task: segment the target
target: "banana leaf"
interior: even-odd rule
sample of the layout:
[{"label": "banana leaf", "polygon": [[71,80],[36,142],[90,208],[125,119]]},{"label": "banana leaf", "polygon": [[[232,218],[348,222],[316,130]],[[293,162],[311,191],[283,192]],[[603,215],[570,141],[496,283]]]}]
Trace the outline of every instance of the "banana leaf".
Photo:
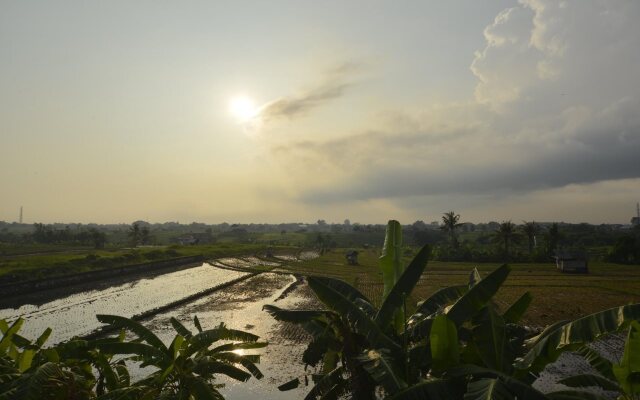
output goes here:
[{"label": "banana leaf", "polygon": [[583,346],[576,350],[576,353],[580,355],[597,371],[606,378],[610,380],[617,380],[613,372],[613,367],[611,362],[592,349],[587,346]]},{"label": "banana leaf", "polygon": [[192,335],[191,331],[186,328],[182,323],[172,316],[170,319],[171,326],[172,325],[178,334],[185,338],[188,338],[192,336]]},{"label": "banana leaf", "polygon": [[493,296],[504,282],[509,274],[510,270],[509,266],[505,264],[492,272],[486,277],[474,285],[470,290],[451,306],[446,315],[458,326],[461,326],[464,322],[470,320]]},{"label": "banana leaf", "polygon": [[514,304],[511,305],[503,315],[503,318],[506,323],[518,323],[528,308],[533,298],[529,292],[525,292]]},{"label": "banana leaf", "polygon": [[546,394],[549,400],[608,400],[608,397],[604,397],[590,392],[583,391],[567,390],[559,391]]},{"label": "banana leaf", "polygon": [[188,348],[183,353],[183,357],[188,357],[202,350],[207,348],[212,344],[219,340],[241,341],[248,342],[256,342],[260,337],[247,332],[228,328],[221,326],[219,327],[201,332],[188,339]]},{"label": "banana leaf", "polygon": [[624,392],[630,395],[635,395],[640,394],[640,323],[633,321],[629,329],[622,359],[619,365],[613,365],[613,372]]},{"label": "banana leaf", "polygon": [[605,390],[614,391],[619,391],[620,389],[617,383],[610,380],[601,376],[590,374],[582,374],[578,375],[572,376],[559,380],[558,383],[571,387],[576,387],[580,388],[585,387],[599,387]]},{"label": "banana leaf", "polygon": [[286,391],[294,389],[300,386],[300,382],[299,378],[295,378],[283,384],[278,386],[278,390],[282,391]]},{"label": "banana leaf", "polygon": [[475,267],[474,267],[469,276],[469,280],[468,287],[470,289],[482,280],[481,276],[477,268]]},{"label": "banana leaf", "polygon": [[21,318],[19,318],[10,326],[9,326],[4,330],[2,339],[0,341],[0,354],[4,354],[9,347],[12,343],[12,337],[19,331],[25,321]]},{"label": "banana leaf", "polygon": [[147,328],[135,321],[121,316],[98,314],[96,317],[98,321],[112,326],[129,330],[151,345],[160,350],[166,352],[167,348],[161,340]]},{"label": "banana leaf", "polygon": [[433,370],[441,371],[459,363],[460,357],[460,352],[456,325],[445,315],[439,315],[434,318],[430,333],[429,340],[433,366]]},{"label": "banana leaf", "polygon": [[323,398],[327,394],[336,392],[335,387],[338,386],[344,388],[346,388],[347,381],[343,377],[344,371],[344,367],[338,367],[322,377],[316,381],[314,386],[305,397],[305,400],[310,400],[319,398]]},{"label": "banana leaf", "polygon": [[251,374],[225,362],[221,362],[210,358],[202,359],[200,358],[192,370],[199,375],[204,376],[216,374],[223,374],[233,379],[244,382],[248,381],[251,377]]},{"label": "banana leaf", "polygon": [[380,268],[382,272],[384,285],[383,300],[390,293],[392,288],[403,272],[402,263],[402,228],[399,222],[395,220],[390,220],[387,225],[384,243],[380,260]]},{"label": "banana leaf", "polygon": [[313,319],[325,317],[329,319],[334,312],[323,310],[290,310],[282,309],[276,306],[270,305],[264,305],[263,309],[277,320],[286,322],[299,323],[307,322]]},{"label": "banana leaf", "polygon": [[108,342],[104,343],[96,343],[96,347],[102,352],[110,354],[134,354],[142,357],[152,362],[152,365],[163,365],[169,361],[167,352],[161,350],[151,345],[143,343],[127,342]]},{"label": "banana leaf", "polygon": [[194,377],[187,382],[187,384],[190,390],[189,390],[194,397],[194,400],[223,400],[224,398],[215,388],[204,379],[200,377]]},{"label": "banana leaf", "polygon": [[425,245],[418,253],[411,262],[407,268],[402,274],[384,299],[382,304],[376,316],[375,321],[378,325],[384,329],[392,320],[395,313],[402,310],[403,304],[405,300],[409,295],[419,280],[427,264],[430,251],[429,246]]},{"label": "banana leaf", "polygon": [[387,394],[394,394],[407,387],[407,383],[400,373],[401,367],[395,361],[387,349],[372,349],[365,351],[355,359],[357,360],[367,372],[371,378],[379,384],[383,386]]},{"label": "banana leaf", "polygon": [[468,291],[467,285],[457,285],[459,286],[454,286],[443,288],[437,291],[427,299],[421,302],[419,302],[415,313],[427,316],[435,313],[442,309],[446,306],[456,301]]},{"label": "banana leaf", "polygon": [[346,318],[352,324],[355,331],[356,332],[366,337],[372,347],[379,348],[387,348],[393,351],[401,351],[400,345],[386,335],[382,330],[370,317],[342,292],[336,288],[336,282],[341,282],[334,279],[319,277],[309,277],[308,282],[310,287],[321,301],[331,309]]},{"label": "banana leaf", "polygon": [[506,327],[504,320],[495,312],[491,306],[485,306],[477,316],[472,319],[473,327],[472,334],[475,345],[484,365],[490,368],[509,374],[513,369],[512,365],[515,355],[510,345]]},{"label": "banana leaf", "polygon": [[507,388],[501,380],[494,378],[484,378],[470,382],[467,386],[467,391],[464,396],[464,400],[512,400],[516,398],[509,392]]},{"label": "banana leaf", "polygon": [[482,378],[499,378],[508,390],[519,399],[534,400],[548,400],[546,396],[532,387],[532,386],[522,381],[501,372],[471,364],[463,364],[450,368],[445,372],[444,377],[449,378],[464,378],[471,377],[475,379]]},{"label": "banana leaf", "polygon": [[229,343],[216,347],[211,350],[212,353],[219,352],[233,351],[243,349],[251,349],[264,348],[269,344],[266,342],[241,342],[239,343]]},{"label": "banana leaf", "polygon": [[407,388],[388,398],[388,400],[423,400],[427,399],[432,400],[444,400],[457,399],[462,397],[464,390],[464,385],[448,380],[433,379],[421,382]]},{"label": "banana leaf", "polygon": [[559,327],[537,342],[515,366],[523,372],[527,371],[535,373],[539,372],[548,364],[555,361],[563,351],[569,351],[574,350],[607,334],[617,331],[627,326],[631,321],[640,319],[640,304],[634,304],[614,308],[589,315],[563,325]]}]

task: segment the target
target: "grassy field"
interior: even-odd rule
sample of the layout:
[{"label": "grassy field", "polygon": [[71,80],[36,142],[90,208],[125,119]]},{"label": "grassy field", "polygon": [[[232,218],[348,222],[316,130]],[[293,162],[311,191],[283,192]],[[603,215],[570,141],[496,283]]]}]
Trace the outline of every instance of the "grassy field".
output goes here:
[{"label": "grassy field", "polygon": [[[525,322],[534,325],[546,325],[562,319],[571,319],[604,309],[629,303],[640,303],[640,266],[635,266],[599,263],[591,263],[589,275],[561,274],[552,263],[546,264],[512,264],[512,273],[497,295],[498,306],[505,307],[527,291],[532,293],[534,300],[525,318]],[[35,279],[185,256],[200,255],[210,259],[229,256],[255,254],[266,250],[266,244],[217,243],[212,245],[186,246],[166,246],[112,249],[104,250],[44,247],[40,248],[8,249],[0,258],[0,282],[19,281],[29,279]],[[381,274],[378,268],[379,249],[360,250],[359,266],[347,266],[343,250],[338,249],[312,260],[287,264],[284,268],[296,273],[329,276],[342,279],[354,285],[374,302],[379,302],[382,292]],[[467,283],[470,270],[476,266],[483,276],[496,268],[499,264],[481,264],[431,261],[413,293],[413,303],[425,298],[442,287]],[[299,250],[292,247],[275,247],[275,251],[292,254]],[[409,263],[411,256],[406,256],[404,262]]]},{"label": "grassy field", "polygon": [[[15,282],[24,280],[44,278],[101,269],[106,269],[158,260],[162,260],[179,257],[200,255],[209,259],[228,256],[252,254],[266,250],[266,246],[262,244],[219,243],[220,244],[192,246],[163,246],[128,248],[98,250],[86,248],[82,249],[59,247],[38,248],[37,253],[33,248],[13,249],[6,249],[8,254],[0,255],[0,282]],[[275,249],[281,251],[294,251],[289,248],[284,247]]]},{"label": "grassy field", "polygon": [[[513,264],[511,274],[498,293],[496,299],[499,307],[504,308],[513,302],[526,291],[532,292],[534,299],[524,319],[525,323],[537,326],[543,326],[564,319],[572,319],[605,309],[621,305],[640,302],[640,266],[594,263],[590,264],[590,273],[586,275],[564,274],[557,271],[554,264]],[[359,255],[359,266],[347,266],[344,257],[344,251],[334,250],[319,258],[299,263],[288,264],[287,268],[296,273],[330,276],[342,279],[354,285],[374,302],[379,302],[383,289],[380,272],[378,268],[378,250],[362,250]],[[476,266],[483,277],[501,264],[481,264],[450,262],[430,262],[412,295],[414,303],[427,297],[438,289],[448,286],[467,283],[469,273]],[[406,263],[410,261],[411,257],[406,257]]]}]

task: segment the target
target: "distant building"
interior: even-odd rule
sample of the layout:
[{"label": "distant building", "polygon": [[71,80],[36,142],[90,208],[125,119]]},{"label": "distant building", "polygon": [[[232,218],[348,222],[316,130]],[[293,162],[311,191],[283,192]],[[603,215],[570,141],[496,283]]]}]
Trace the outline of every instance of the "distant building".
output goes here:
[{"label": "distant building", "polygon": [[637,203],[637,206],[636,211],[637,215],[636,216],[631,218],[631,222],[630,220],[632,226],[639,226],[640,224],[640,203]]},{"label": "distant building", "polygon": [[358,252],[354,250],[350,250],[346,252],[345,257],[349,265],[358,265]]},{"label": "distant building", "polygon": [[180,237],[179,237],[174,240],[179,243],[181,245],[194,245],[199,243],[199,239],[195,237],[192,235],[188,235]]},{"label": "distant building", "polygon": [[556,261],[556,266],[558,270],[564,273],[588,273],[588,266],[587,257],[585,253],[581,252],[560,252],[554,257]]}]

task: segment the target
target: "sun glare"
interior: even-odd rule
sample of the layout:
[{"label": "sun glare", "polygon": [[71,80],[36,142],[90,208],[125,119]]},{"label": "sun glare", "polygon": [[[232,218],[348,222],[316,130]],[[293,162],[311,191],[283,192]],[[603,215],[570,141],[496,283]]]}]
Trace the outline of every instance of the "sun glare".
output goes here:
[{"label": "sun glare", "polygon": [[230,100],[229,107],[230,112],[239,122],[244,123],[249,121],[257,115],[259,111],[254,101],[250,98],[246,96],[236,96]]}]

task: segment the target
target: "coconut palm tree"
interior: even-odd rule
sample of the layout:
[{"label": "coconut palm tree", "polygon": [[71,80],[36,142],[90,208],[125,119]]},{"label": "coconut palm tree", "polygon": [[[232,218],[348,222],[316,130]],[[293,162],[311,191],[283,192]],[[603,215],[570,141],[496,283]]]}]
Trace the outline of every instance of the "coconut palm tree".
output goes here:
[{"label": "coconut palm tree", "polygon": [[458,247],[458,243],[456,231],[457,228],[463,224],[457,221],[461,220],[460,219],[460,215],[455,213],[454,211],[450,211],[443,214],[442,219],[443,224],[441,228],[449,237],[450,242],[453,247],[456,248]]},{"label": "coconut palm tree", "polygon": [[522,227],[522,232],[526,235],[528,242],[529,255],[531,256],[533,254],[533,250],[535,245],[535,235],[538,233],[539,229],[538,225],[534,221],[530,222],[522,221],[525,223]]},{"label": "coconut palm tree", "polygon": [[506,261],[510,256],[510,247],[512,243],[516,242],[519,238],[516,225],[510,221],[503,221],[495,232],[494,236],[495,240],[503,244],[503,249]]}]

